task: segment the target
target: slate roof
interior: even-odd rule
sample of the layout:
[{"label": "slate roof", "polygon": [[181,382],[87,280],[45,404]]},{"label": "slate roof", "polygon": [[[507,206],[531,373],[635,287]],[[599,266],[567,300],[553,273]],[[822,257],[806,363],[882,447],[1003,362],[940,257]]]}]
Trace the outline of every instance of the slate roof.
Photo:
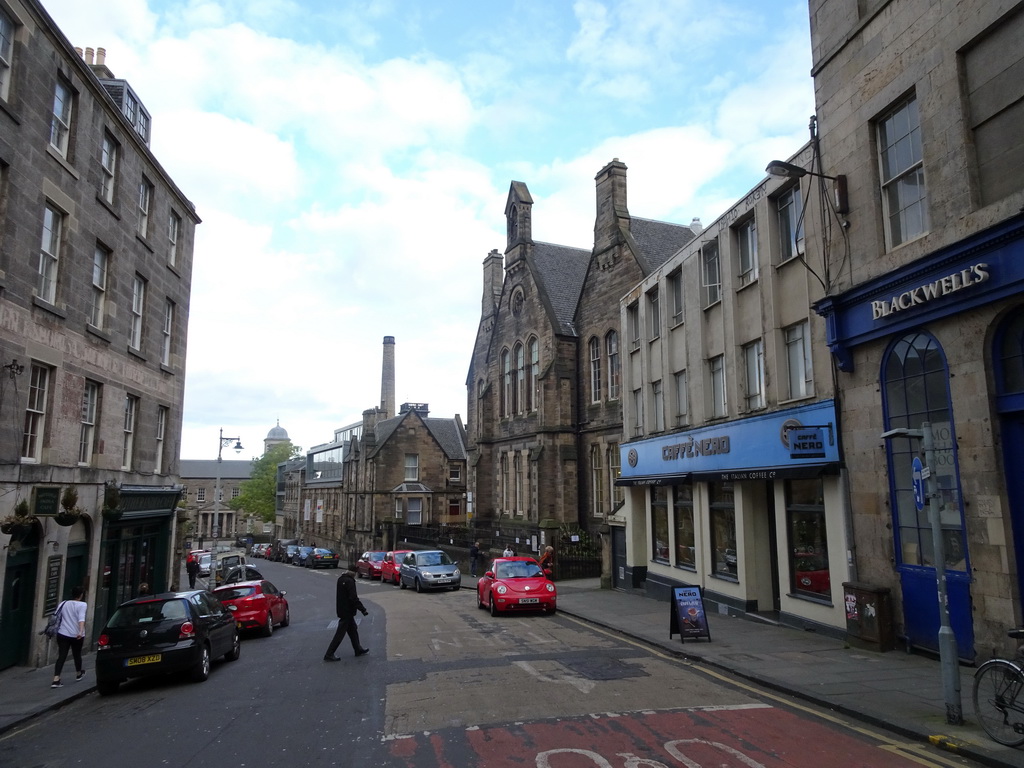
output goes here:
[{"label": "slate roof", "polygon": [[590,250],[557,245],[543,242],[534,242],[530,260],[536,272],[537,283],[546,292],[555,315],[558,333],[574,336],[576,335],[573,319],[586,276],[591,254]]},{"label": "slate roof", "polygon": [[[449,460],[466,460],[467,454],[461,430],[455,419],[426,417],[422,419],[427,429],[437,442]],[[375,427],[376,446],[371,456],[375,455],[381,451],[391,435],[408,414],[402,414],[379,422]]]},{"label": "slate roof", "polygon": [[[178,476],[183,481],[190,479],[215,479],[217,474],[217,460],[186,460],[179,460],[179,469]],[[220,475],[222,479],[249,479],[252,471],[252,460],[222,460]]]},{"label": "slate roof", "polygon": [[695,234],[689,226],[658,221],[630,216],[630,232],[640,251],[636,256],[648,275],[664,263],[684,246],[695,238]]}]

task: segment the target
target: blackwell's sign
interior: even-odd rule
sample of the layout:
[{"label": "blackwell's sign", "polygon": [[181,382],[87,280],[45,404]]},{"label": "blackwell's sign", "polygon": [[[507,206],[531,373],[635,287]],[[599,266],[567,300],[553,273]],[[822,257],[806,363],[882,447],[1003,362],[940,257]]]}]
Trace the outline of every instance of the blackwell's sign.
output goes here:
[{"label": "blackwell's sign", "polygon": [[885,300],[875,300],[871,302],[872,319],[876,320],[940,299],[964,289],[982,284],[990,278],[989,265],[985,263],[977,263],[923,285],[908,290]]}]

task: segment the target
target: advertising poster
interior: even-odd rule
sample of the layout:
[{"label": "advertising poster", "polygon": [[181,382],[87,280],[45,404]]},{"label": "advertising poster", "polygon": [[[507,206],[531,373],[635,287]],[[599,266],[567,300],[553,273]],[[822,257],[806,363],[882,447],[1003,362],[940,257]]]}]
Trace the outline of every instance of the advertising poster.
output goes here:
[{"label": "advertising poster", "polygon": [[710,631],[705,611],[700,586],[695,586],[673,588],[670,623],[670,637],[677,633],[681,635],[681,641],[684,642],[688,639],[707,638],[710,642]]}]

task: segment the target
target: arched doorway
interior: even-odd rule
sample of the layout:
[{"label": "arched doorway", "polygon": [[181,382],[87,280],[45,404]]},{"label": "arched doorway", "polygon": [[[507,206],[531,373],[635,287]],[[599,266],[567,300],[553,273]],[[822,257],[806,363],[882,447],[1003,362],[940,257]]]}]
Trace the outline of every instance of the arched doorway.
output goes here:
[{"label": "arched doorway", "polygon": [[11,538],[8,549],[2,599],[0,603],[0,669],[27,663],[33,627],[34,597],[38,567],[39,525],[33,524],[30,530],[22,535],[16,535]]},{"label": "arched doorway", "polygon": [[992,357],[995,371],[996,405],[1001,427],[1003,458],[1016,564],[1017,588],[1017,617],[1024,615],[1024,557],[1024,473],[1020,472],[1024,464],[1024,309],[1018,309],[1000,325],[995,337]]}]

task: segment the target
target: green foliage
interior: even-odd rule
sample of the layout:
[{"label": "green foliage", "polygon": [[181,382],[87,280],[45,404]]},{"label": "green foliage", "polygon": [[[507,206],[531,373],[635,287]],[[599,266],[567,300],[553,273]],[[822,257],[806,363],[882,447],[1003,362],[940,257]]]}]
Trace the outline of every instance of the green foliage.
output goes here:
[{"label": "green foliage", "polygon": [[271,522],[275,519],[277,484],[277,465],[298,456],[301,449],[290,442],[286,442],[274,446],[262,456],[253,460],[250,479],[241,483],[239,496],[231,500],[228,505],[232,510],[241,510],[266,522]]}]

